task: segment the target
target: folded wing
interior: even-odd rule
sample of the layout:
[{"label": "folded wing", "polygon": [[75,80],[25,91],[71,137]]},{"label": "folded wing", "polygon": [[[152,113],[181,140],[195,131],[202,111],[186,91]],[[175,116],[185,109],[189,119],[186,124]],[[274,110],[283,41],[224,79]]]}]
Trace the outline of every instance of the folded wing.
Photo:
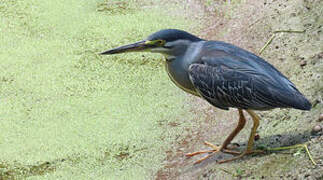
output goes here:
[{"label": "folded wing", "polygon": [[[189,77],[197,91],[204,98],[210,103],[219,108],[223,109],[227,109],[231,107],[246,109],[265,110],[279,107],[282,108],[293,108],[305,110],[309,110],[312,106],[308,101],[296,88],[288,79],[279,73],[274,74],[272,78],[268,73],[263,73],[253,67],[243,63],[244,59],[238,59],[234,56],[221,52],[222,56],[206,57],[202,57],[201,60],[196,63],[190,65],[189,70]],[[237,63],[233,63],[233,61],[237,61]]]}]

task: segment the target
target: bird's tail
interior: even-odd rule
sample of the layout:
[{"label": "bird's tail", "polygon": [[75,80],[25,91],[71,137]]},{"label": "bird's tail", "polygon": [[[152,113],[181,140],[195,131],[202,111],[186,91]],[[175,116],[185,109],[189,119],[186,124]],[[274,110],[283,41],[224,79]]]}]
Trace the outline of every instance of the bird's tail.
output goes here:
[{"label": "bird's tail", "polygon": [[309,101],[305,96],[300,93],[298,94],[300,95],[295,96],[295,103],[291,104],[293,108],[299,109],[302,110],[310,110],[312,107],[311,103]]},{"label": "bird's tail", "polygon": [[282,92],[276,97],[279,102],[281,103],[282,107],[286,107],[298,109],[303,110],[309,110],[313,107],[312,106],[308,99],[296,89],[295,90],[297,91],[291,92]]},{"label": "bird's tail", "polygon": [[277,93],[277,97],[276,98],[282,103],[286,105],[287,105],[287,107],[303,110],[309,110],[313,107],[312,106],[310,102],[296,87],[293,83],[286,78],[285,79],[284,84],[288,84],[287,89],[285,86],[284,90]]}]

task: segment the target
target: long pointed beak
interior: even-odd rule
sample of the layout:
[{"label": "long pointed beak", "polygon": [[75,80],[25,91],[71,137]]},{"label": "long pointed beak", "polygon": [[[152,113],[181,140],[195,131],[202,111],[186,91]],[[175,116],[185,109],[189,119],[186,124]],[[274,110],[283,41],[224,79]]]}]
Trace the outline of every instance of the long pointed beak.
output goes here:
[{"label": "long pointed beak", "polygon": [[143,51],[147,49],[152,46],[147,45],[145,40],[141,41],[140,41],[132,44],[126,45],[111,49],[101,53],[99,54],[104,55],[115,54],[129,52],[134,52]]}]

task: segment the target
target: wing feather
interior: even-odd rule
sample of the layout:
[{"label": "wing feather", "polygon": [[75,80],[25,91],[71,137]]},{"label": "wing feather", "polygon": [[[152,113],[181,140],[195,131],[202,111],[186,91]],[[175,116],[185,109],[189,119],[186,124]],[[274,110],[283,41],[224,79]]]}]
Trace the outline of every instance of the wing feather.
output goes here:
[{"label": "wing feather", "polygon": [[280,103],[268,89],[267,86],[271,83],[266,83],[266,77],[254,74],[250,74],[245,71],[242,72],[235,69],[231,69],[222,65],[218,66],[210,66],[206,64],[192,64],[189,68],[189,75],[190,79],[195,87],[202,97],[206,99],[210,103],[219,108],[223,109],[227,109],[231,107],[239,108],[244,109],[254,109],[261,110],[270,109],[278,106],[281,107],[286,107],[287,105]]},{"label": "wing feather", "polygon": [[208,41],[200,54],[199,58],[194,63],[189,66],[189,77],[197,92],[209,102],[218,108],[227,109],[231,107],[246,109],[265,110],[279,107],[284,108],[293,108],[305,110],[311,109],[311,104],[296,88],[296,86],[274,67],[261,58],[251,53],[240,48],[223,42],[215,41]]}]

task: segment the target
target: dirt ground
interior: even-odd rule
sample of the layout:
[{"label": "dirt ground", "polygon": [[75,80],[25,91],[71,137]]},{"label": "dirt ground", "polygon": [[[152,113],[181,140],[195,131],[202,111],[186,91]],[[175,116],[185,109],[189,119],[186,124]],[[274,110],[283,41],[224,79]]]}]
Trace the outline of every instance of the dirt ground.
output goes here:
[{"label": "dirt ground", "polygon": [[[226,41],[246,49],[257,54],[267,41],[273,37],[272,41],[260,55],[287,76],[311,102],[313,106],[312,110],[308,112],[291,109],[279,109],[263,112],[258,112],[262,119],[258,131],[260,139],[255,144],[256,148],[264,147],[269,148],[286,146],[298,144],[306,144],[317,166],[310,161],[308,156],[303,148],[272,152],[260,155],[251,155],[236,161],[224,164],[216,164],[217,160],[229,157],[231,155],[219,154],[199,164],[193,166],[193,162],[202,157],[185,158],[186,153],[207,149],[203,144],[205,140],[220,145],[237,123],[238,114],[236,110],[225,111],[214,108],[203,100],[188,95],[188,102],[192,104],[192,111],[203,115],[195,120],[199,126],[186,129],[189,135],[183,141],[174,142],[173,149],[168,150],[165,165],[157,174],[156,179],[162,180],[167,179],[323,179],[323,155],[322,151],[323,145],[322,129],[314,131],[312,127],[320,128],[323,124],[318,118],[323,112],[323,88],[322,84],[323,64],[322,27],[323,1],[311,0],[290,1],[286,0],[277,1],[272,0],[224,1],[190,0],[185,6],[189,18],[194,18],[202,23],[204,28],[199,29],[199,35],[206,39]],[[243,150],[245,146],[252,124],[248,121],[247,127],[232,141],[238,145],[238,149]],[[276,32],[274,31],[289,31],[293,32]]]}]

